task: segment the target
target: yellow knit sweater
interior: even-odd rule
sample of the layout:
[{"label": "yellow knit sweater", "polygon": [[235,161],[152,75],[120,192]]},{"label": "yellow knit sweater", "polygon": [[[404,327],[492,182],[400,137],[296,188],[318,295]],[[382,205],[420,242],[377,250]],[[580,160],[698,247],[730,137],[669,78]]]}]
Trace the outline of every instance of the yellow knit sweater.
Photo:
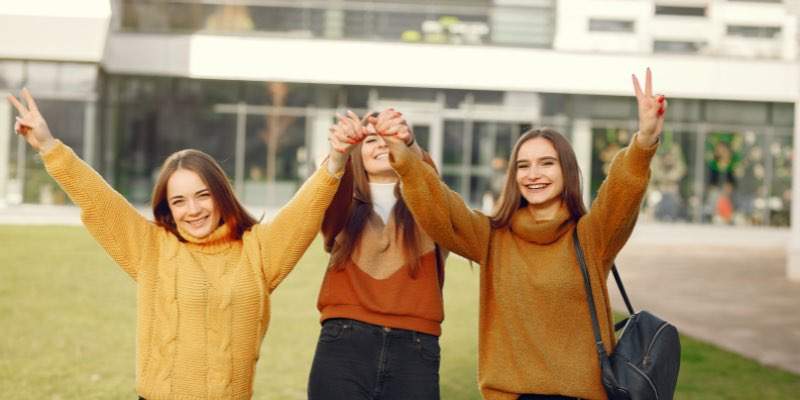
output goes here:
[{"label": "yellow knit sweater", "polygon": [[492,230],[488,217],[468,208],[458,194],[448,189],[430,167],[407,154],[399,146],[392,160],[393,166],[401,177],[403,196],[418,223],[437,243],[481,265],[479,332],[479,386],[485,399],[513,400],[523,393],[553,394],[590,399],[607,399],[600,380],[600,371],[582,278],[573,247],[571,235],[576,226],[586,257],[606,351],[613,349],[614,339],[606,282],[613,260],[632,232],[649,178],[649,164],[657,146],[647,149],[640,147],[634,138],[631,145],[616,156],[609,173],[589,211],[577,224],[570,219],[566,209],[562,208],[553,221],[537,222],[527,208],[518,209],[508,227]]},{"label": "yellow knit sweater", "polygon": [[270,317],[270,294],[293,268],[319,231],[323,215],[336,191],[339,180],[322,167],[310,178],[270,224],[258,224],[244,234],[241,240],[232,240],[226,224],[201,241],[183,233],[188,242],[182,242],[174,235],[144,218],[129,203],[65,145],[59,143],[43,156],[47,170],[81,209],[83,222],[95,239],[137,284],[137,393],[148,400],[173,399],[251,399],[255,366]]}]

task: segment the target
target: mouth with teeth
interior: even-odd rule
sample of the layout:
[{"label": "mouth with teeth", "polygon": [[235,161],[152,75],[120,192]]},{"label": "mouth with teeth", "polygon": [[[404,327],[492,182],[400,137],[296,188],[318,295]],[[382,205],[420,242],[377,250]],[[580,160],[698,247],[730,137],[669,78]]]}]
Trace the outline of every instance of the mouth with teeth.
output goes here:
[{"label": "mouth with teeth", "polygon": [[209,218],[209,216],[205,216],[194,220],[186,220],[190,227],[195,228],[199,228],[205,225]]},{"label": "mouth with teeth", "polygon": [[524,186],[529,190],[534,191],[540,191],[547,188],[550,184],[546,183],[537,183],[533,184],[529,184]]},{"label": "mouth with teeth", "polygon": [[377,160],[381,160],[388,159],[388,153],[381,153],[383,154],[379,154],[374,157]]}]

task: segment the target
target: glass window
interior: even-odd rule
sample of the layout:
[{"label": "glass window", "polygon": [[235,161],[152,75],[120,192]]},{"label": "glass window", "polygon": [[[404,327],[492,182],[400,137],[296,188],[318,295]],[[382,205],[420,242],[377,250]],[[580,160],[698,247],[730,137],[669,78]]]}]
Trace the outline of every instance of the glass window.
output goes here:
[{"label": "glass window", "polygon": [[707,134],[705,144],[706,184],[703,208],[703,221],[726,225],[763,225],[768,223],[766,202],[767,186],[767,156],[765,150],[765,135],[750,131],[733,132],[729,131],[718,131]]},{"label": "glass window", "polygon": [[655,10],[655,15],[685,16],[705,17],[706,13],[706,7],[675,6],[656,5]]},{"label": "glass window", "polygon": [[465,125],[465,121],[448,120],[450,121],[445,121],[444,134],[443,159],[443,164],[460,165],[463,163],[464,155],[464,147]]},{"label": "glass window", "polygon": [[705,44],[700,42],[684,41],[658,40],[655,40],[653,44],[653,51],[656,53],[698,53]]},{"label": "glass window", "polygon": [[791,103],[772,103],[772,118],[771,120],[773,124],[781,126],[792,126],[794,121],[794,105]]},{"label": "glass window", "polygon": [[769,211],[769,224],[773,226],[790,226],[791,203],[792,197],[792,169],[793,147],[792,131],[789,128],[784,130],[779,130],[776,135],[771,138],[769,145],[769,156],[771,160],[772,168],[772,178],[770,184],[769,196],[767,200],[767,207]]},{"label": "glass window", "polygon": [[9,89],[13,89],[15,90],[23,86],[24,77],[25,71],[23,63],[18,61],[2,61],[0,64],[0,88]]},{"label": "glass window", "polygon": [[690,131],[674,131],[669,128],[663,131],[658,150],[651,163],[651,178],[646,197],[643,211],[650,219],[665,222],[690,221],[694,220],[695,212],[700,204],[700,199],[695,192],[695,151],[697,143],[697,133]]},{"label": "glass window", "polygon": [[591,198],[595,197],[599,188],[609,171],[613,158],[620,150],[628,145],[634,132],[626,128],[612,127],[592,127],[593,141],[592,159],[591,176]]},{"label": "glass window", "polygon": [[732,36],[752,38],[773,38],[777,36],[781,33],[781,27],[777,26],[759,26],[737,25],[727,25],[727,35]]},{"label": "glass window", "polygon": [[768,103],[735,101],[707,101],[705,109],[707,122],[716,122],[728,124],[732,123],[753,124],[767,124],[769,121],[769,112]]},{"label": "glass window", "polygon": [[295,192],[301,179],[308,175],[308,157],[306,145],[306,124],[305,117],[285,115],[248,115],[247,120],[245,155],[244,184],[243,201],[248,205],[278,207],[286,203]]},{"label": "glass window", "polygon": [[600,32],[634,32],[634,21],[628,20],[607,19],[591,18],[589,21],[589,31]]}]

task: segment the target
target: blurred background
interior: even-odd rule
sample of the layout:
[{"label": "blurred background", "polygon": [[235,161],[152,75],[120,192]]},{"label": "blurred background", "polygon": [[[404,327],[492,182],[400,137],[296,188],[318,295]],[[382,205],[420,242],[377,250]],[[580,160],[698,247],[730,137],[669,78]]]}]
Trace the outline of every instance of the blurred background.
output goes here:
[{"label": "blurred background", "polygon": [[[447,182],[476,208],[489,209],[500,188],[508,156],[515,139],[530,127],[551,126],[568,135],[576,149],[585,180],[585,194],[592,197],[605,175],[611,157],[638,128],[629,75],[653,67],[656,87],[670,98],[668,121],[642,217],[649,221],[780,227],[790,224],[794,104],[798,96],[798,20],[793,3],[776,0],[445,0],[434,1],[108,0],[2,2],[0,17],[4,40],[0,48],[0,90],[14,92],[27,85],[37,97],[54,131],[134,203],[146,204],[160,162],[173,151],[187,147],[201,148],[222,162],[244,202],[255,207],[282,205],[314,167],[314,161],[327,151],[326,133],[335,112],[349,109],[362,113],[393,106],[406,114],[421,144],[431,152]],[[23,203],[60,204],[68,202],[27,147],[12,134],[13,110],[3,102],[0,113],[0,202],[10,206]]]},{"label": "blurred background", "polygon": [[[800,303],[800,224],[791,227],[793,196],[800,199],[800,183],[792,183],[793,163],[800,94],[798,52],[800,1],[794,0],[175,0],[0,0],[0,92],[15,93],[28,86],[54,132],[135,205],[145,208],[162,160],[174,151],[189,147],[201,149],[220,161],[243,202],[260,216],[285,203],[328,151],[327,132],[336,112],[351,109],[360,114],[393,106],[405,114],[422,146],[430,152],[446,182],[474,208],[489,211],[502,186],[508,157],[516,138],[532,127],[552,126],[570,138],[582,169],[585,199],[591,202],[616,151],[627,144],[637,128],[637,110],[629,75],[653,68],[655,89],[669,98],[669,109],[661,146],[653,162],[651,182],[632,243],[621,258],[634,300],[664,313],[684,331],[772,366],[800,373],[800,317],[793,317]],[[2,100],[0,112],[0,223],[27,223],[42,215],[49,224],[65,213],[78,219],[65,195],[45,172],[39,156],[13,133],[14,110]],[[460,350],[474,351],[475,298],[450,300],[448,313],[468,320],[446,319],[442,377],[447,398],[476,398],[474,358],[466,358],[462,375],[446,378]],[[9,326],[39,326],[18,309],[24,298],[38,299],[43,287],[18,288],[29,282],[23,238],[33,240],[44,230],[0,229],[0,243],[24,247],[0,258],[15,268],[0,271],[0,307],[0,321]],[[305,326],[317,329],[313,299],[320,271],[299,265],[310,273],[287,283],[307,305],[279,309],[268,339],[284,337],[290,347],[294,333],[281,329],[281,318],[293,319],[301,308]],[[715,388],[690,397],[692,390],[735,368],[693,353],[683,362],[705,360],[709,376],[692,372],[694,381],[681,377],[682,398],[736,398]],[[313,348],[314,331],[297,367],[295,391],[276,398],[302,398],[307,361]],[[448,290],[475,295],[476,270],[452,279]],[[74,236],[90,255],[100,253],[81,230],[55,231],[53,238]],[[721,386],[771,387],[774,382],[736,375]],[[119,357],[128,393],[132,387],[132,349]],[[20,381],[18,362],[0,363],[9,381]],[[800,393],[798,375],[782,375],[786,393]],[[101,257],[116,282],[108,288],[128,287],[110,261]],[[132,287],[118,291],[129,315],[133,311]],[[80,272],[86,258],[64,246]],[[41,265],[41,286],[53,279],[48,265]],[[7,341],[0,350],[20,349],[29,343]],[[74,295],[76,288],[66,285],[56,303]],[[28,328],[18,328],[13,340],[27,340]],[[27,349],[14,356],[26,360],[37,350]],[[324,263],[325,256],[317,249],[312,263]],[[280,384],[256,393],[279,393]],[[121,322],[133,334],[133,317]],[[71,316],[58,329],[71,329]],[[98,347],[99,354],[120,343]],[[72,308],[100,306],[90,302]],[[446,324],[467,324],[449,330]],[[131,348],[132,335],[122,342]]]}]

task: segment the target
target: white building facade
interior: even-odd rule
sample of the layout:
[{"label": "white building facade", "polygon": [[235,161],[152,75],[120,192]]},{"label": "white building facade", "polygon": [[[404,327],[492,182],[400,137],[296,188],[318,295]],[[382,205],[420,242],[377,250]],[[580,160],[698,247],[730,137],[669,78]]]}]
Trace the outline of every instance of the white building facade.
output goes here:
[{"label": "white building facade", "polygon": [[[431,152],[446,181],[476,208],[488,208],[501,186],[508,155],[516,138],[530,127],[553,126],[571,139],[582,167],[587,200],[596,192],[612,154],[631,138],[637,121],[629,75],[653,68],[656,87],[669,97],[670,107],[664,141],[655,160],[653,180],[641,215],[644,222],[786,230],[799,207],[800,189],[792,186],[796,107],[800,92],[797,51],[798,25],[795,2],[723,0],[541,0],[339,1],[85,0],[69,7],[52,0],[29,1],[24,6],[0,0],[0,27],[7,41],[0,45],[0,90],[14,91],[26,84],[39,97],[55,131],[134,203],[146,203],[160,163],[171,151],[196,146],[221,161],[247,205],[275,206],[285,201],[326,150],[326,133],[336,111],[351,109],[361,112],[392,106],[406,113],[421,143]],[[0,202],[9,206],[21,203],[60,203],[68,201],[43,173],[36,157],[11,133],[12,111],[2,104],[0,114],[0,166]],[[33,40],[11,40],[31,25],[48,27]],[[790,241],[790,266],[800,252],[800,239]],[[800,267],[788,270],[799,279]]]}]

